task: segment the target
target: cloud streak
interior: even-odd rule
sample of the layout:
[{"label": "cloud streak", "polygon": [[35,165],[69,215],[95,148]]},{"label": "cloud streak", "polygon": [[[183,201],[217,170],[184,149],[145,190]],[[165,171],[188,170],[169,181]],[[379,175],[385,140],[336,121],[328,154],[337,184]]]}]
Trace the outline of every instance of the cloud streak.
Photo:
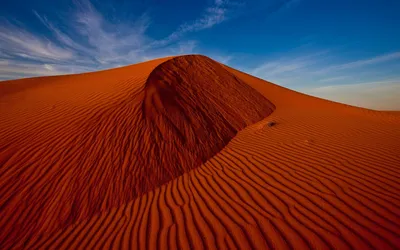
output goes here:
[{"label": "cloud streak", "polygon": [[6,54],[9,58],[13,56],[18,57],[36,60],[66,60],[70,59],[74,57],[74,52],[68,49],[60,47],[51,41],[45,38],[40,37],[11,24],[0,26],[0,50],[2,54]]},{"label": "cloud streak", "polygon": [[330,85],[308,89],[304,89],[303,92],[326,99],[361,107],[379,110],[400,110],[400,100],[398,97],[398,93],[400,93],[400,79],[392,79],[388,80],[367,82],[352,84]]},{"label": "cloud streak", "polygon": [[281,57],[265,61],[247,72],[280,85],[288,86],[302,92],[322,98],[352,105],[381,110],[400,110],[400,100],[398,96],[400,92],[400,78],[394,78],[389,72],[393,71],[393,67],[387,67],[388,73],[383,72],[372,72],[368,66],[373,66],[394,61],[400,59],[400,52],[395,52],[382,54],[371,57],[333,65],[329,64],[330,60],[326,60],[333,54],[328,51],[302,56],[295,56],[291,57],[287,54]]},{"label": "cloud streak", "polygon": [[227,13],[232,2],[225,0],[215,0],[214,4],[206,9],[200,18],[190,22],[185,23],[179,26],[177,30],[173,32],[165,38],[158,41],[154,41],[150,46],[163,46],[177,40],[186,34],[192,32],[200,31],[206,29],[212,28],[214,26],[227,20]]},{"label": "cloud streak", "polygon": [[265,61],[254,68],[249,70],[250,73],[254,75],[267,80],[285,78],[289,76],[292,77],[310,78],[317,82],[329,82],[341,80],[348,78],[341,73],[341,75],[336,75],[341,71],[353,69],[362,69],[367,66],[375,65],[400,59],[400,52],[396,52],[378,55],[374,57],[357,60],[334,65],[330,65],[327,59],[330,56],[331,52],[327,50],[303,56],[290,56],[286,54],[284,56]]},{"label": "cloud streak", "polygon": [[395,60],[400,58],[400,52],[392,52],[394,53],[390,53],[376,56],[375,57],[358,60],[351,62],[325,67],[325,68],[315,72],[316,73],[324,73],[332,71],[346,70],[351,69],[382,63]]},{"label": "cloud streak", "polygon": [[265,61],[259,65],[254,68],[249,70],[249,73],[256,76],[270,81],[274,81],[280,84],[286,85],[291,83],[287,79],[294,79],[298,77],[303,77],[311,71],[315,67],[320,64],[324,57],[330,51],[325,50],[309,54],[307,55],[290,57],[286,55],[282,57],[269,60]]},{"label": "cloud streak", "polygon": [[145,13],[134,20],[118,20],[112,22],[100,13],[89,0],[75,1],[73,14],[65,19],[60,18],[62,26],[56,24],[48,19],[46,15],[41,14],[33,9],[33,13],[36,17],[51,33],[52,37],[44,37],[21,27],[9,23],[0,26],[0,60],[7,63],[0,64],[0,80],[31,76],[77,73],[115,67],[139,62],[158,57],[180,54],[193,53],[198,46],[198,42],[191,40],[182,40],[185,34],[211,28],[227,19],[227,13],[231,2],[224,0],[216,0],[211,6],[207,7],[199,18],[182,24],[168,36],[159,40],[152,39],[146,33],[151,23],[149,16]]}]

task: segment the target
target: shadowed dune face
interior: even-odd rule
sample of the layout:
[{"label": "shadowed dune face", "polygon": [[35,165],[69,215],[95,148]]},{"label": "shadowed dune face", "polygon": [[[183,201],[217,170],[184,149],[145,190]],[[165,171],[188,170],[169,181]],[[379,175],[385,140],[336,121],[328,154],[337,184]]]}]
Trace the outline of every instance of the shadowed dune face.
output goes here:
[{"label": "shadowed dune face", "polygon": [[0,221],[0,246],[11,246],[45,233],[50,233],[57,229],[61,229],[95,214],[123,204],[142,195],[200,165],[216,154],[242,129],[268,116],[274,109],[274,105],[259,93],[212,60],[201,56],[187,56],[148,62],[123,68],[94,73],[46,78],[25,79],[1,83],[3,93],[1,97],[0,152],[0,208],[3,215]]},{"label": "shadowed dune face", "polygon": [[[145,143],[141,144],[137,155],[141,165],[146,166],[140,176],[145,176],[153,182],[163,183],[205,162],[223,148],[239,131],[247,126],[259,121],[269,115],[274,110],[275,106],[259,93],[229,72],[219,64],[204,56],[186,56],[172,59],[158,66],[150,75],[146,83],[144,100],[142,106],[143,126],[144,130],[140,130],[141,138]],[[146,187],[142,183],[140,187]]]}]

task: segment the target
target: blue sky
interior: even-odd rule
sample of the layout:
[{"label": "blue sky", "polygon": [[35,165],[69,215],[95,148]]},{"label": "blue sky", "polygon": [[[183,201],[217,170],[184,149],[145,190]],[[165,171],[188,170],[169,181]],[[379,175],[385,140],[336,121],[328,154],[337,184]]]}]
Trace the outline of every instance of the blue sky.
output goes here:
[{"label": "blue sky", "polygon": [[115,1],[107,0],[61,0],[57,1],[47,0],[26,1],[18,0],[2,0],[0,11],[0,80],[36,76],[66,74],[98,70],[131,64],[159,57],[180,54],[203,54],[228,65],[267,80],[292,89],[328,99],[374,109],[400,109],[400,14],[400,0],[324,0],[206,0],[202,1],[124,0]]}]

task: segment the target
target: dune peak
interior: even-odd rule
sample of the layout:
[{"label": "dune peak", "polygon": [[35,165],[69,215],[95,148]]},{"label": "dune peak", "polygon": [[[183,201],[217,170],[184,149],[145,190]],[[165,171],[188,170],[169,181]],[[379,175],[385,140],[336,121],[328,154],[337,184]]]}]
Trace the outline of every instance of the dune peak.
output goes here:
[{"label": "dune peak", "polygon": [[146,129],[142,136],[142,140],[146,142],[140,146],[140,155],[138,155],[142,165],[149,166],[144,176],[154,176],[161,184],[205,162],[223,148],[239,131],[247,126],[259,121],[269,115],[275,108],[273,104],[262,95],[229,72],[220,64],[204,56],[198,55],[188,55],[173,58],[161,64],[153,70],[147,79],[142,106],[142,119],[143,125]]}]

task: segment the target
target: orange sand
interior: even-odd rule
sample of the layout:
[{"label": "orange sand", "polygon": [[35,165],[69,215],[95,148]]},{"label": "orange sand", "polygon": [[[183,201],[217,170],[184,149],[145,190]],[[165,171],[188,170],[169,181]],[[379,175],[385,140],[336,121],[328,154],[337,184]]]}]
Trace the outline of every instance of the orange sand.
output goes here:
[{"label": "orange sand", "polygon": [[[25,79],[0,82],[0,249],[219,249],[305,249],[309,248],[326,249],[400,249],[400,112],[379,112],[331,102],[292,91],[232,69],[202,56],[185,56],[159,59],[126,67],[86,74]],[[277,125],[270,127],[266,124],[274,120]]]}]

